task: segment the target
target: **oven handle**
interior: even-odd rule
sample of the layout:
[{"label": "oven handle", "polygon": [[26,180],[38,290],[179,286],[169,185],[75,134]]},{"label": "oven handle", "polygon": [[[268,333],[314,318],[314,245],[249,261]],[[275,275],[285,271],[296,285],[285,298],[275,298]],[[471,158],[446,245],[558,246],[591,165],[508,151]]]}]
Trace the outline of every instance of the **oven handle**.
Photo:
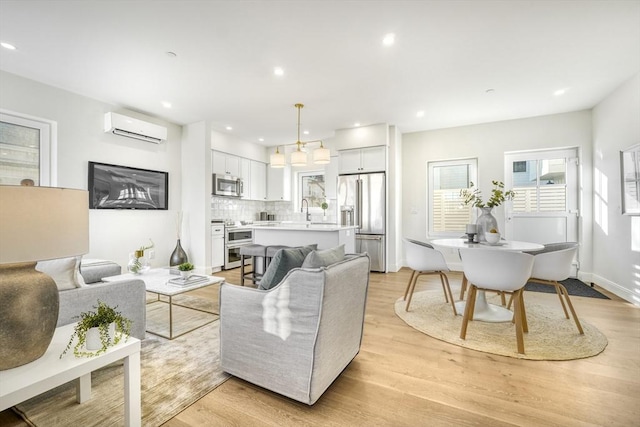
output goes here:
[{"label": "oven handle", "polygon": [[226,248],[231,249],[233,249],[251,244],[252,244],[252,241],[250,240],[246,241],[240,242],[227,243],[226,245]]}]

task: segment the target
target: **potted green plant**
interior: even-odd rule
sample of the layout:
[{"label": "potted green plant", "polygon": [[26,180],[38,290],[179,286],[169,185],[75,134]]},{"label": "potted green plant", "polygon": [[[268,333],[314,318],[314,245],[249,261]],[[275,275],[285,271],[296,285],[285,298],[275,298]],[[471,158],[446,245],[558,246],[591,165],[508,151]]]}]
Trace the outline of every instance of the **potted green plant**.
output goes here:
[{"label": "potted green plant", "polygon": [[120,312],[116,311],[117,307],[111,307],[102,301],[98,301],[98,306],[94,306],[96,311],[83,312],[78,316],[79,320],[67,345],[60,358],[72,347],[75,338],[77,338],[73,351],[76,357],[91,357],[105,352],[109,346],[118,344],[124,336],[126,340],[130,334],[131,324],[131,320],[123,316]]},{"label": "potted green plant", "polygon": [[323,203],[322,201],[321,207],[323,210],[323,217],[326,217],[326,210],[327,210],[329,206],[327,202],[325,200]]},{"label": "potted green plant", "polygon": [[463,197],[463,204],[479,208],[482,212],[477,221],[477,237],[479,242],[486,242],[486,234],[492,229],[498,229],[497,219],[491,213],[493,208],[499,206],[507,200],[512,200],[517,194],[512,190],[504,190],[504,182],[492,180],[493,187],[490,198],[485,202],[482,197],[481,191],[477,188],[473,188],[475,183],[471,182],[469,188],[460,191],[460,196]]},{"label": "potted green plant", "polygon": [[137,250],[134,253],[128,264],[128,269],[131,273],[136,274],[141,274],[149,270],[150,266],[148,260],[145,256],[144,250],[151,249],[155,246],[153,242],[150,238],[150,245],[146,246],[142,246]]},{"label": "potted green plant", "polygon": [[188,262],[186,262],[179,265],[178,264],[178,269],[180,272],[181,277],[186,280],[190,277],[195,267],[194,265]]}]

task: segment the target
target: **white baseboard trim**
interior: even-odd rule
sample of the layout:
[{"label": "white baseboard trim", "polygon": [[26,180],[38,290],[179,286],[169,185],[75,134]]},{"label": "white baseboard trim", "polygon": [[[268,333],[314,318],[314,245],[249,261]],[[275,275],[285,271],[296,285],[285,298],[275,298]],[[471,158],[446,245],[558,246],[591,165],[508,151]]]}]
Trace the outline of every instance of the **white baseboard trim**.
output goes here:
[{"label": "white baseboard trim", "polygon": [[584,282],[589,283],[594,283],[610,292],[631,303],[637,306],[640,306],[640,299],[638,295],[634,295],[630,290],[623,287],[618,284],[596,274],[590,273],[584,273],[584,279],[581,278]]}]

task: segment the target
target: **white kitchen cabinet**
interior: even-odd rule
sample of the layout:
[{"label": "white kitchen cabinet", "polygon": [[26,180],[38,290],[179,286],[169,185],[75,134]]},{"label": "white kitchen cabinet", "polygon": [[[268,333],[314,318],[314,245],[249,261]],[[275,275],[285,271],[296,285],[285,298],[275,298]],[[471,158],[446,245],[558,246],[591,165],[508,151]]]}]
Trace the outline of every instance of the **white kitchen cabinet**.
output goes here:
[{"label": "white kitchen cabinet", "polygon": [[224,224],[212,224],[211,233],[211,266],[213,272],[220,271],[224,264],[224,254],[225,250],[224,235]]},{"label": "white kitchen cabinet", "polygon": [[212,169],[213,174],[219,174],[235,176],[237,177],[240,176],[241,171],[240,166],[240,157],[225,153],[213,150]]},{"label": "white kitchen cabinet", "polygon": [[243,190],[241,198],[245,200],[251,200],[251,160],[245,158],[241,158],[240,161],[240,175],[239,175],[243,182]]},{"label": "white kitchen cabinet", "polygon": [[334,156],[330,158],[330,163],[325,166],[325,199],[337,199],[337,183],[339,167],[339,156]]},{"label": "white kitchen cabinet", "polygon": [[264,201],[267,197],[267,169],[267,165],[261,162],[250,160],[250,181],[249,185],[250,189],[250,199]]},{"label": "white kitchen cabinet", "polygon": [[289,166],[285,166],[284,168],[272,168],[267,165],[267,200],[274,201],[291,201],[291,170]]},{"label": "white kitchen cabinet", "polygon": [[386,170],[386,146],[378,146],[355,149],[343,150],[339,151],[339,174],[377,172],[381,172]]}]

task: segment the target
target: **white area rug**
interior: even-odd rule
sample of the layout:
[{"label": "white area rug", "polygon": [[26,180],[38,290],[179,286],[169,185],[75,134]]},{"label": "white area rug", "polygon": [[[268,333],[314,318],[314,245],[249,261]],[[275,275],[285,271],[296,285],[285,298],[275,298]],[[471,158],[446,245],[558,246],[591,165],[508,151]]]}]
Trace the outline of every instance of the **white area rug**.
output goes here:
[{"label": "white area rug", "polygon": [[[560,306],[551,308],[538,304],[525,302],[529,332],[524,335],[525,354],[517,354],[515,327],[511,322],[501,323],[489,323],[478,321],[469,322],[465,341],[459,337],[463,316],[454,316],[450,304],[445,303],[442,291],[428,291],[418,292],[413,295],[409,313],[405,311],[405,301],[401,298],[395,302],[395,313],[410,326],[434,338],[463,347],[484,352],[517,358],[536,360],[569,360],[594,356],[602,352],[608,344],[606,337],[595,327],[580,318],[584,331],[584,335],[579,334],[573,320],[565,318]],[[487,298],[490,302],[499,303],[499,298],[495,295]]]}]

